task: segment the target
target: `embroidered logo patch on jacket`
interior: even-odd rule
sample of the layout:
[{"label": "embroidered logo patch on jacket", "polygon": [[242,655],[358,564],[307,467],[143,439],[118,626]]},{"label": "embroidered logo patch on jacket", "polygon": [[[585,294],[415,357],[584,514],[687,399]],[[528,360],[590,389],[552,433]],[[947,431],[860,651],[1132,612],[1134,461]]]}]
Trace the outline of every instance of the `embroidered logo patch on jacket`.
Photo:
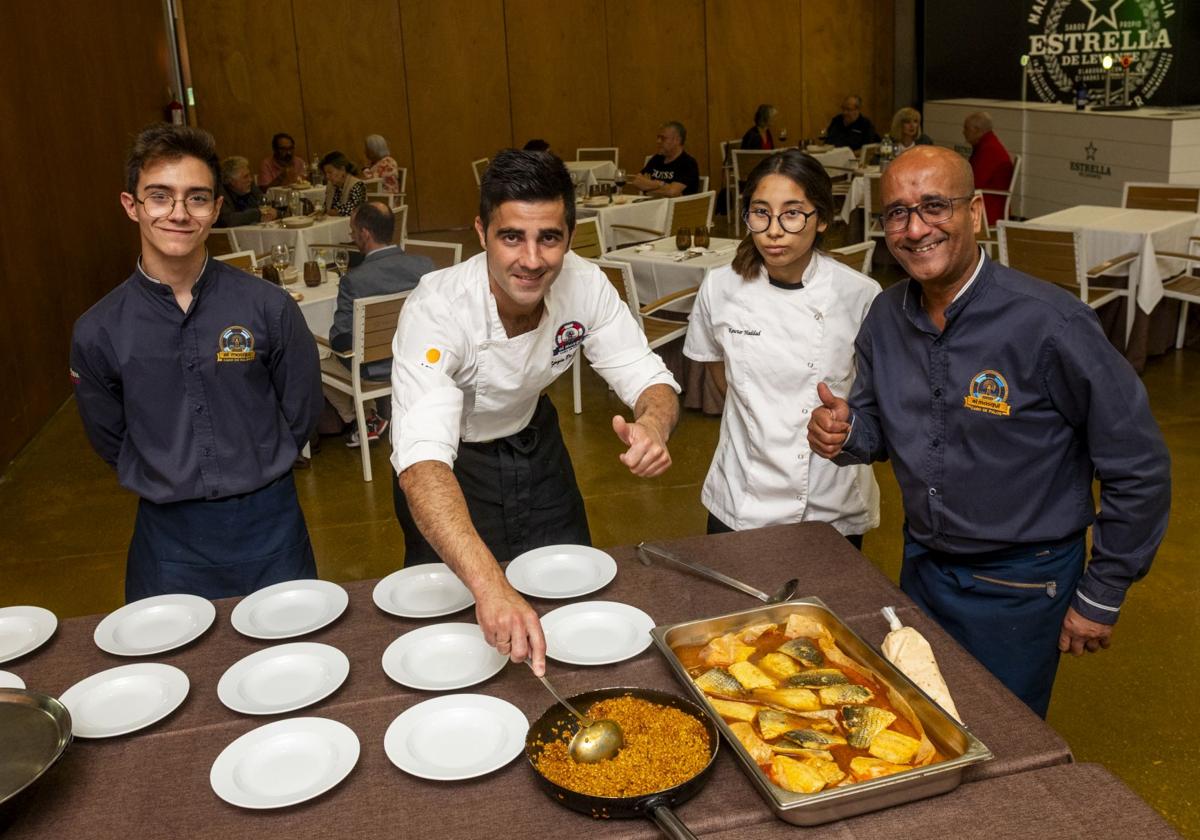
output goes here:
[{"label": "embroidered logo patch on jacket", "polygon": [[1008,401],[1009,391],[1005,378],[999,373],[993,370],[984,370],[973,378],[969,387],[969,393],[964,398],[964,407],[973,410],[1001,416],[1010,416],[1011,406]]},{"label": "embroidered logo patch on jacket", "polygon": [[221,334],[218,343],[217,362],[240,362],[251,361],[255,358],[254,343],[254,337],[248,329],[239,325],[228,326]]}]

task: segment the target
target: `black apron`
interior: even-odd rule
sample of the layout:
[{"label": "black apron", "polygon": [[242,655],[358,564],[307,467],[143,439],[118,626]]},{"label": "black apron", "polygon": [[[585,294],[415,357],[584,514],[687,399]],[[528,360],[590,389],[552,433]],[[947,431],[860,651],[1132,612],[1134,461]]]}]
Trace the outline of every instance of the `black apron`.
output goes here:
[{"label": "black apron", "polygon": [[125,588],[127,602],[158,594],[185,593],[212,599],[249,594],[265,586],[288,580],[317,578],[316,565],[303,514],[298,501],[291,471],[270,484],[251,493],[214,500],[192,500],[163,504],[140,499],[133,537],[129,548]]},{"label": "black apron", "polygon": [[[529,425],[514,435],[484,443],[460,443],[453,471],[465,497],[471,520],[483,541],[499,562],[506,562],[527,551],[547,545],[564,544],[591,545],[585,508],[559,426],[557,413],[548,396],[542,394]],[[405,535],[405,566],[442,560],[416,527],[402,489],[393,475],[393,499],[396,516]]]}]

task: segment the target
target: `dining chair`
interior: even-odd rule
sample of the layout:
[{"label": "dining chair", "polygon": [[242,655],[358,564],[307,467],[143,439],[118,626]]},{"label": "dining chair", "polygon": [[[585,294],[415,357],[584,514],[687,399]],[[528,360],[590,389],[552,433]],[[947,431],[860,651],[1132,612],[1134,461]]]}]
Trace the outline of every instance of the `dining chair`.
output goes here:
[{"label": "dining chair", "polygon": [[[663,297],[649,304],[640,304],[636,285],[631,264],[614,260],[592,259],[588,261],[597,265],[616,291],[622,302],[626,304],[645,336],[651,351],[686,334],[688,324],[686,320],[671,320],[654,316],[655,312],[670,304],[674,304],[695,296],[699,287],[685,289]],[[582,413],[581,377],[582,352],[578,352],[572,366],[574,402],[574,414]]]},{"label": "dining chair", "polygon": [[1125,182],[1123,186],[1122,208],[1189,212],[1194,213],[1200,212],[1200,185],[1175,184],[1140,182]]},{"label": "dining chair", "polygon": [[625,231],[644,235],[644,239],[624,241],[622,247],[672,235],[680,228],[686,228],[690,231],[698,227],[711,227],[716,192],[707,191],[689,196],[680,196],[667,199],[667,211],[664,228],[660,229],[614,223],[608,226],[613,231]]},{"label": "dining chair", "polygon": [[247,272],[253,272],[256,261],[256,256],[253,251],[247,250],[245,251],[239,251],[227,254],[216,255],[215,259],[226,263]]},{"label": "dining chair", "polygon": [[[1010,216],[1012,198],[1016,190],[1022,164],[1022,154],[1012,154],[1013,168],[1008,188],[1004,190],[990,189],[982,189],[978,191],[984,195],[997,195],[1004,196],[1004,206],[1001,218],[1007,220]],[[998,223],[1001,219],[993,219],[992,224]]]},{"label": "dining chair", "polygon": [[368,202],[379,202],[384,204],[393,210],[401,204],[400,198],[397,194],[384,192],[368,192],[366,198]]},{"label": "dining chair", "polygon": [[973,195],[981,199],[981,213],[980,228],[975,233],[976,242],[983,247],[989,257],[995,259],[998,247],[998,241],[996,237],[996,228],[990,224],[987,214],[986,203],[982,203],[983,191],[976,189]]},{"label": "dining chair", "polygon": [[581,147],[577,148],[576,161],[611,161],[615,166],[619,167],[619,147]]},{"label": "dining chair", "polygon": [[732,151],[740,148],[741,138],[732,140],[721,141],[719,145],[720,149],[720,158],[722,162],[722,179],[726,194],[725,205],[727,217],[733,214],[737,185],[733,177]]},{"label": "dining chair", "polygon": [[481,186],[482,175],[489,165],[490,158],[482,158],[471,162],[473,174],[477,187]]},{"label": "dining chair", "polygon": [[461,262],[462,248],[461,243],[455,243],[426,240],[407,239],[402,249],[407,253],[429,257],[437,270],[447,268]]},{"label": "dining chair", "polygon": [[601,258],[605,252],[602,230],[596,217],[577,219],[570,246],[572,251],[585,258]]},{"label": "dining chair", "polygon": [[699,177],[699,193],[708,192],[710,183],[710,177],[705,175]]},{"label": "dining chair", "polygon": [[742,218],[743,210],[742,203],[741,186],[746,180],[749,173],[764,159],[774,154],[774,150],[743,150],[739,148],[732,151],[733,167],[733,172],[732,176],[735,187],[734,216],[734,230],[735,238],[740,238],[742,234]]},{"label": "dining chair", "polygon": [[[343,352],[334,350],[325,336],[314,333],[317,343],[328,349],[331,355],[321,360],[320,368],[322,384],[352,397],[354,401],[356,422],[359,437],[364,481],[369,482],[373,479],[366,421],[365,401],[391,395],[392,389],[390,378],[377,380],[362,378],[362,364],[391,358],[393,339],[402,307],[411,290],[402,292],[355,299],[353,303],[351,351]],[[349,362],[348,368],[342,363],[341,358]]]},{"label": "dining chair", "polygon": [[869,143],[863,145],[860,149],[858,155],[858,167],[865,168],[874,163],[879,154],[880,143]]},{"label": "dining chair", "polygon": [[864,211],[863,220],[864,242],[870,242],[877,238],[883,238],[885,233],[882,227],[881,173],[869,172],[864,177],[865,181],[863,193],[863,207]]},{"label": "dining chair", "polygon": [[234,253],[238,251],[236,236],[232,230],[226,229],[212,228],[205,242],[208,253],[212,256],[217,257]]},{"label": "dining chair", "polygon": [[1111,275],[1115,269],[1127,266],[1139,256],[1136,252],[1122,254],[1088,268],[1080,231],[1066,228],[1050,228],[1001,219],[997,224],[1001,264],[1060,286],[1074,293],[1093,310],[1124,297],[1126,306],[1125,341],[1127,345],[1137,305],[1134,295],[1134,285],[1130,278]]},{"label": "dining chair", "polygon": [[872,240],[828,250],[823,253],[837,261],[863,274],[870,276],[876,243]]}]

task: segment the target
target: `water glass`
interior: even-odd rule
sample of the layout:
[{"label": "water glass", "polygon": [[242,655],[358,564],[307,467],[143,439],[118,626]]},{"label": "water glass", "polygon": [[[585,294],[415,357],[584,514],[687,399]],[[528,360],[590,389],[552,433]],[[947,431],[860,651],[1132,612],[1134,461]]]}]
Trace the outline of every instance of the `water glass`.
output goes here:
[{"label": "water glass", "polygon": [[306,286],[311,287],[319,286],[323,281],[323,271],[320,263],[314,260],[304,262],[304,281]]},{"label": "water glass", "polygon": [[340,248],[335,251],[335,264],[338,271],[339,277],[343,276],[347,271],[349,264],[349,250]]},{"label": "water glass", "polygon": [[676,233],[676,246],[678,250],[685,251],[692,246],[692,238],[691,231],[685,227],[680,227]]},{"label": "water glass", "polygon": [[702,248],[708,248],[710,241],[709,228],[702,226],[698,226],[694,229],[693,236],[693,242],[695,247]]}]

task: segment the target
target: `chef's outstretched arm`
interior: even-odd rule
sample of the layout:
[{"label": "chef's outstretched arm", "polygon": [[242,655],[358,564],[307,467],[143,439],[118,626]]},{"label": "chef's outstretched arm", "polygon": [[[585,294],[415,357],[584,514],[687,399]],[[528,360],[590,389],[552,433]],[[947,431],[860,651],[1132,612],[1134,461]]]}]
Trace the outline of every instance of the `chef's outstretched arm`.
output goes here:
[{"label": "chef's outstretched arm", "polygon": [[414,520],[422,534],[442,559],[459,577],[475,597],[477,618],[487,642],[516,663],[530,658],[535,674],[542,675],[545,671],[545,639],[537,613],[510,585],[495,558],[474,527],[460,486],[449,466],[439,461],[419,461],[401,472],[399,480]]},{"label": "chef's outstretched arm", "polygon": [[634,419],[631,424],[618,414],[613,417],[613,429],[620,440],[629,448],[618,457],[638,477],[655,477],[666,471],[671,465],[671,458],[666,444],[678,420],[679,414],[679,402],[675,390],[664,384],[656,384],[648,387],[640,394],[634,407]]}]

